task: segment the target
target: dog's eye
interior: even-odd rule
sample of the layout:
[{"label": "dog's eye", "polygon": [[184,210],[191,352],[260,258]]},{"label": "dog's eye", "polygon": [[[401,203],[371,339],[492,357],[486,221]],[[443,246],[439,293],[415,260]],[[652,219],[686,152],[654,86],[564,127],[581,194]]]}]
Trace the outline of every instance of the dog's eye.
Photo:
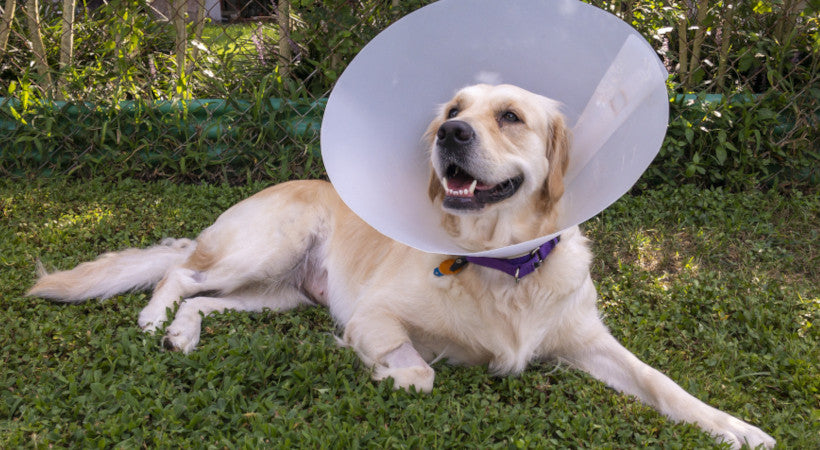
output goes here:
[{"label": "dog's eye", "polygon": [[510,111],[505,111],[507,112],[502,113],[501,117],[502,121],[513,123],[520,122],[520,120],[518,116],[514,113]]},{"label": "dog's eye", "polygon": [[455,117],[458,115],[459,111],[457,108],[451,108],[448,112],[447,114],[447,118],[450,119]]}]

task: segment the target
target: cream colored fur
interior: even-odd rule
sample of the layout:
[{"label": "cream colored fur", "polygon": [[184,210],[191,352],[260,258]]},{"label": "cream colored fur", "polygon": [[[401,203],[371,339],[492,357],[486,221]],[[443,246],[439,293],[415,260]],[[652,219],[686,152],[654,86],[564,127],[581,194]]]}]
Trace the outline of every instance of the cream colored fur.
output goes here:
[{"label": "cream colored fur", "polygon": [[[596,306],[596,291],[588,271],[592,256],[578,227],[563,231],[560,242],[541,268],[517,283],[505,273],[471,264],[454,276],[435,277],[432,270],[449,256],[419,252],[377,233],[346,207],[330,184],[320,181],[298,181],[273,186],[228,209],[193,242],[172,240],[154,248],[109,254],[69,271],[44,274],[28,294],[71,302],[156,285],[151,301],[141,312],[137,323],[149,332],[166,322],[166,309],[182,302],[163,339],[166,347],[190,353],[199,341],[202,315],[227,310],[286,310],[300,305],[319,304],[326,306],[343,331],[343,342],[353,348],[373,372],[374,379],[393,378],[397,387],[431,391],[435,373],[428,363],[440,357],[457,364],[486,365],[498,375],[522,372],[532,360],[562,360],[623,392],[635,396],[675,420],[692,422],[736,448],[744,445],[772,447],[775,440],[757,428],[696,400],[663,374],[645,364],[614,340],[600,319]],[[440,207],[445,193],[439,181],[444,171],[434,135],[443,122],[458,119],[472,126],[480,143],[468,154],[476,177],[489,184],[522,174],[525,179],[513,197],[472,212],[442,210],[442,225],[467,248],[477,250],[507,245],[552,232],[563,191],[562,176],[567,166],[568,134],[555,102],[511,86],[477,86],[463,89],[441,111],[429,130],[432,174],[428,196]],[[520,121],[501,121],[502,114],[512,111]]]}]

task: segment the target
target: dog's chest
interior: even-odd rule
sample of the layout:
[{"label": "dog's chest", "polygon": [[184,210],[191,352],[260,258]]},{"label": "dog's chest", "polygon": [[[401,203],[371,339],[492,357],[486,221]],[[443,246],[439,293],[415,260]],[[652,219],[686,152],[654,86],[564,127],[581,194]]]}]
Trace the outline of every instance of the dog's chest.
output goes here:
[{"label": "dog's chest", "polygon": [[483,286],[475,286],[461,289],[457,288],[446,294],[436,309],[439,320],[421,324],[421,333],[417,333],[419,342],[437,357],[445,358],[457,363],[472,365],[487,364],[491,371],[499,373],[516,373],[524,370],[530,361],[541,356],[551,340],[551,335],[560,331],[561,306],[553,293],[537,284],[523,282],[517,285],[493,289]]}]

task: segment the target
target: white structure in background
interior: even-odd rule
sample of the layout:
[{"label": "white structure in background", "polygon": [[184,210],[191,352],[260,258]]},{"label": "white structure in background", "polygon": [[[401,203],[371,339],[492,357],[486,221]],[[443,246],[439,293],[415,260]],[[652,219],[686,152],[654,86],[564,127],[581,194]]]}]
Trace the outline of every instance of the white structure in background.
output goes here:
[{"label": "white structure in background", "polygon": [[[205,4],[205,15],[213,21],[217,23],[221,22],[222,20],[221,0],[203,0]],[[172,15],[171,0],[152,0],[150,5],[154,12],[161,16],[165,19],[170,20]],[[190,21],[195,19],[198,5],[198,0],[188,0],[187,7],[188,20]]]}]

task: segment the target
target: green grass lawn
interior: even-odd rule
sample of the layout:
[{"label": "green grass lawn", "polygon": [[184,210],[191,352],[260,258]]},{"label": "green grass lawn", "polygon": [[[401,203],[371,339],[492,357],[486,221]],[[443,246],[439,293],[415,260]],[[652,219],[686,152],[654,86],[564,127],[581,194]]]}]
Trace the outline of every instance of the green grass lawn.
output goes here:
[{"label": "green grass lawn", "polygon": [[253,40],[254,34],[259,41],[269,45],[278,41],[278,29],[274,24],[268,23],[211,24],[204,26],[202,38],[203,43],[210,51],[222,56],[231,54],[254,58],[257,54],[257,47]]},{"label": "green grass lawn", "polygon": [[[175,185],[169,183],[48,181],[18,182],[0,180],[0,347],[0,448],[31,447],[310,447],[503,447],[714,448],[713,440],[693,426],[671,423],[651,409],[614,392],[581,372],[549,364],[535,365],[518,377],[494,378],[483,368],[452,367],[439,362],[434,390],[429,396],[392,390],[388,383],[375,384],[351,350],[335,346],[333,322],[322,309],[307,309],[292,313],[229,313],[204,319],[201,345],[190,356],[161,350],[160,336],[144,335],[135,322],[149,295],[138,293],[71,306],[22,297],[34,278],[37,258],[51,269],[67,269],[106,250],[149,245],[166,236],[194,236],[224,209],[263,186],[236,187]],[[696,396],[771,433],[783,448],[820,448],[820,397],[818,227],[818,196],[753,192],[737,194],[683,187],[627,196],[584,225],[597,256],[593,268],[603,314],[614,335],[646,362],[662,370]]]}]

